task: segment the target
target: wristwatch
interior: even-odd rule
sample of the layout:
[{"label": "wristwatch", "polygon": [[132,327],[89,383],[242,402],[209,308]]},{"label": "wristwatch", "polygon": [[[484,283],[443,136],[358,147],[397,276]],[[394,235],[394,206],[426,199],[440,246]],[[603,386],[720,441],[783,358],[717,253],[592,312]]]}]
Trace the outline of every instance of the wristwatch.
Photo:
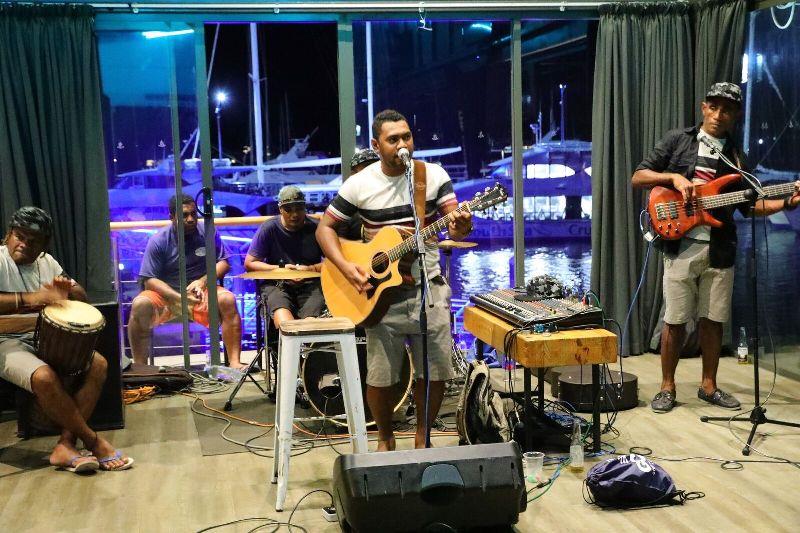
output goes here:
[{"label": "wristwatch", "polygon": [[791,205],[790,202],[791,197],[784,199],[783,206],[784,210],[788,211],[792,211],[796,209],[797,209],[798,205]]}]

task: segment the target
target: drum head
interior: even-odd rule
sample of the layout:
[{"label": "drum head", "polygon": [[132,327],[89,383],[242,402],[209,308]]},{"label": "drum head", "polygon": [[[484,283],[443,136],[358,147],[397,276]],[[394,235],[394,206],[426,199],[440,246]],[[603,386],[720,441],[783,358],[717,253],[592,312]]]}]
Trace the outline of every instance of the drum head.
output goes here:
[{"label": "drum head", "polygon": [[[345,414],[344,403],[336,358],[336,352],[331,344],[316,344],[311,347],[304,360],[302,370],[302,381],[312,407],[322,416],[336,416]],[[400,381],[397,385],[398,389],[398,399],[392,411],[395,412],[404,405],[412,386],[412,358],[407,346],[400,377]],[[366,346],[359,344],[357,348],[366,422],[369,427],[374,426],[374,420],[366,400],[366,375],[367,371],[366,358]],[[346,421],[333,419],[336,424],[346,426]]]},{"label": "drum head", "polygon": [[65,329],[75,329],[89,331],[95,330],[103,327],[105,323],[105,319],[99,310],[88,304],[83,302],[70,300],[61,300],[45,307],[42,311],[42,316],[51,322]]}]

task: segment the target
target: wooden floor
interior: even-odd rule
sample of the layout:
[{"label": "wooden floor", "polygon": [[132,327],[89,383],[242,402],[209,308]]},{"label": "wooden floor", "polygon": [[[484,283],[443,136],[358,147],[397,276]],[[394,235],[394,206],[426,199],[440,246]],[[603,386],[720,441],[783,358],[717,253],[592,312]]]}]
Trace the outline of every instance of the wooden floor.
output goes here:
[{"label": "wooden floor", "polygon": [[[329,489],[334,452],[326,445],[293,459],[286,509],[282,514],[274,511],[275,487],[268,482],[270,460],[246,453],[202,457],[188,397],[172,396],[129,406],[126,412],[127,429],[108,433],[106,437],[136,459],[136,466],[129,472],[100,472],[87,478],[55,470],[41,461],[54,441],[51,437],[21,441],[14,437],[15,421],[0,423],[0,531],[195,531],[212,525],[250,517],[268,517],[285,521],[299,499],[311,489]],[[787,464],[745,463],[741,471],[725,471],[715,461],[671,462],[656,459],[673,477],[679,489],[705,492],[706,497],[678,507],[632,511],[604,511],[585,503],[581,495],[581,475],[564,471],[547,494],[530,504],[517,526],[519,531],[704,531],[798,531],[800,527],[800,468]],[[659,458],[705,456],[741,460],[741,445],[725,424],[701,424],[698,416],[728,413],[702,403],[695,396],[700,372],[700,359],[683,360],[679,368],[678,406],[672,413],[656,415],[646,405],[657,390],[660,374],[657,356],[647,355],[624,360],[625,370],[639,376],[641,406],[619,414],[616,424],[621,436],[607,441],[621,453],[633,446],[650,447]],[[776,425],[762,426],[755,443],[763,452],[800,461],[800,430]],[[768,415],[777,419],[800,421],[800,383],[780,376],[769,404]],[[752,369],[729,358],[721,360],[720,385],[747,405],[752,399]],[[324,494],[314,494],[302,502],[291,521],[309,531],[337,531],[339,526],[323,521],[320,508],[329,502]],[[260,522],[246,522],[219,531],[249,531]],[[738,437],[745,438],[750,424],[738,423],[733,426]],[[762,383],[765,393],[771,387],[772,373],[763,372]],[[455,444],[454,437],[435,440],[437,447]],[[245,394],[255,396],[252,384]],[[407,439],[399,446],[410,447]]]}]

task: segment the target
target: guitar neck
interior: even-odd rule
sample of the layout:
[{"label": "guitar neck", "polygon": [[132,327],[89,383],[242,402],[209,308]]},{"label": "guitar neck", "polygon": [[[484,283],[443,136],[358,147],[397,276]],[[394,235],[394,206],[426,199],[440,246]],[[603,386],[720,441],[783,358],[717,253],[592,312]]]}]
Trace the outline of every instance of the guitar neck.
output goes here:
[{"label": "guitar neck", "polygon": [[[388,251],[387,254],[391,262],[398,260],[407,253],[416,251],[417,248],[415,240],[412,236],[407,238],[402,242]],[[421,231],[423,241],[426,241],[436,236],[437,233],[445,229],[449,221],[449,217],[445,215],[426,227]],[[468,212],[472,211],[472,206],[470,202],[464,202],[455,209],[455,211],[464,212]]]},{"label": "guitar neck", "polygon": [[[750,190],[743,190],[703,197],[699,198],[699,206],[703,209],[711,209],[748,202],[750,200],[749,196]],[[795,187],[794,182],[785,183],[763,187],[765,197],[770,198],[784,197],[792,195],[795,191]]]}]

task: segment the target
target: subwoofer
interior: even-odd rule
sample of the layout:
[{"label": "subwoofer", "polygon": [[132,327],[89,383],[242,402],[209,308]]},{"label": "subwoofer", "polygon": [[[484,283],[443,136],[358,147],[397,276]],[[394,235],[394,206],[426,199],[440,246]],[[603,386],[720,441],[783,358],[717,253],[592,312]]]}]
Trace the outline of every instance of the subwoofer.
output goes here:
[{"label": "subwoofer", "polygon": [[362,532],[461,531],[481,528],[495,531],[511,527],[526,508],[526,490],[519,447],[515,442],[345,455],[337,457],[334,464],[332,492],[340,526],[344,532]]}]

